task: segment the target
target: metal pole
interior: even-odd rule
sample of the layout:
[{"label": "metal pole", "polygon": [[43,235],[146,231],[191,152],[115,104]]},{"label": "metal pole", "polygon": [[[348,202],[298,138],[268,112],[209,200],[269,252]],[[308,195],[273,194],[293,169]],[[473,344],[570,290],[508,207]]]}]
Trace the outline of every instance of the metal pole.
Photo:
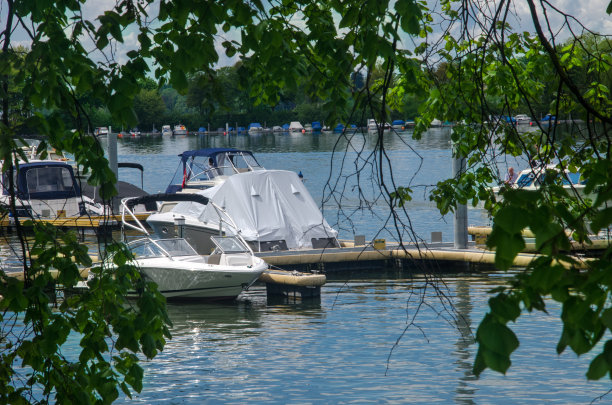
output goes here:
[{"label": "metal pole", "polygon": [[117,149],[117,136],[113,136],[112,131],[112,127],[109,127],[108,134],[108,154],[109,166],[115,175],[118,181],[118,172]]},{"label": "metal pole", "polygon": [[[467,208],[466,204],[458,204],[454,214],[454,247],[457,249],[467,249],[468,234],[467,230],[468,226],[467,221]],[[466,161],[465,157],[459,156],[457,151],[453,146],[453,176],[457,179],[466,171]]]}]

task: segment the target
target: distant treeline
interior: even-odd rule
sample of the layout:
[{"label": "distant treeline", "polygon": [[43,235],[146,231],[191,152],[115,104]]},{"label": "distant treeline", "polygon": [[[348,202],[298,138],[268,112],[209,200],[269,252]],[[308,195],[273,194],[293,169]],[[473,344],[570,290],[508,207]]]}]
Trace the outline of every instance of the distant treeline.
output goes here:
[{"label": "distant treeline", "polygon": [[[189,130],[196,130],[200,127],[215,129],[225,127],[226,123],[233,127],[237,125],[247,127],[249,123],[256,122],[269,127],[297,121],[303,124],[318,121],[333,128],[337,123],[348,124],[365,125],[368,117],[351,119],[347,117],[330,122],[325,122],[328,115],[322,100],[314,100],[308,97],[302,89],[282,94],[279,103],[274,106],[256,105],[249,95],[249,90],[239,87],[238,72],[239,65],[229,67],[224,67],[217,70],[215,76],[197,75],[190,77],[186,94],[180,94],[173,88],[166,86],[160,89],[154,81],[150,80],[140,83],[141,90],[134,100],[134,110],[138,121],[136,125],[141,131],[149,131],[154,128],[160,130],[163,125],[174,125],[180,123],[186,125]],[[115,129],[120,130],[116,123],[111,122],[110,114],[106,109],[94,106],[88,106],[91,128],[110,125]],[[413,119],[417,112],[418,100],[406,100],[401,111],[392,111],[391,119]],[[356,91],[364,87],[364,76],[360,73],[355,73],[351,79]]]}]

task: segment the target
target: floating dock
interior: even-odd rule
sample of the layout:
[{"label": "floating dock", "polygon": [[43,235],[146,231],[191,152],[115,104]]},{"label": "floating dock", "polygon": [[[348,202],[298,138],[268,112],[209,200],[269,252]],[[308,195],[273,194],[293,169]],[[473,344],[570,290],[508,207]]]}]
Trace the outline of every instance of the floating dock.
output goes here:
[{"label": "floating dock", "polygon": [[271,269],[266,271],[259,277],[258,281],[266,284],[267,295],[272,295],[295,296],[299,293],[302,298],[315,297],[320,296],[320,292],[321,286],[325,284],[326,278],[325,274],[305,273],[294,271],[290,271]]},{"label": "floating dock", "polygon": [[[588,252],[592,254],[596,251],[603,251],[612,245],[612,240],[604,236],[591,235],[591,243],[587,244],[574,241],[570,241],[570,252]],[[492,233],[492,228],[483,226],[474,226],[472,227],[468,227],[468,234],[471,235],[477,246],[485,247],[487,237]],[[525,248],[522,252],[529,253],[533,253],[537,252],[536,245],[534,241],[535,235],[528,229],[522,230],[522,236],[526,239],[525,244]]]},{"label": "floating dock", "polygon": [[[112,214],[107,216],[89,216],[48,218],[40,218],[20,217],[19,220],[22,225],[27,221],[32,221],[51,224],[57,227],[65,228],[88,229],[100,230],[104,232],[118,228],[121,223],[121,216],[117,214]],[[0,227],[10,231],[15,228],[14,219],[7,217],[0,218]],[[145,213],[140,213],[134,214],[139,221],[145,221],[151,213],[147,212]]]},{"label": "floating dock", "polygon": [[[264,252],[255,253],[269,264],[287,270],[294,270],[304,272],[319,272],[328,274],[341,271],[352,271],[373,270],[386,268],[419,269],[427,268],[443,272],[470,272],[477,271],[481,266],[494,267],[495,261],[495,252],[481,249],[473,242],[469,243],[467,249],[456,249],[452,243],[435,243],[412,245],[404,245],[404,249],[397,245],[382,249],[377,249],[371,245],[335,248],[292,251]],[[521,253],[515,259],[513,265],[517,267],[525,267],[532,261],[539,257],[539,254]],[[573,258],[582,262],[585,267],[589,259]]]}]

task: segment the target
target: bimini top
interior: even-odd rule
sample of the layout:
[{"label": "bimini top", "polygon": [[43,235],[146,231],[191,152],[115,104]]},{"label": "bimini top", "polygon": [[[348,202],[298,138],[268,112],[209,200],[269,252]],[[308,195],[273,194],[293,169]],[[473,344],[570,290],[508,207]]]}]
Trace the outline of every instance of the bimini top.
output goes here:
[{"label": "bimini top", "polygon": [[[67,163],[60,161],[33,161],[26,163],[19,164],[19,171],[15,173],[15,184],[17,188],[17,196],[21,199],[44,199],[49,200],[73,198],[81,196],[81,190],[75,178],[72,167]],[[7,171],[3,175],[3,186],[2,195],[8,195],[7,184],[8,186]]]},{"label": "bimini top", "polygon": [[250,151],[231,148],[207,148],[203,149],[186,151],[178,155],[181,159],[181,163],[167,189],[165,193],[174,193],[186,188],[204,189],[215,185],[224,180],[229,176],[239,173],[251,171],[264,170]]}]

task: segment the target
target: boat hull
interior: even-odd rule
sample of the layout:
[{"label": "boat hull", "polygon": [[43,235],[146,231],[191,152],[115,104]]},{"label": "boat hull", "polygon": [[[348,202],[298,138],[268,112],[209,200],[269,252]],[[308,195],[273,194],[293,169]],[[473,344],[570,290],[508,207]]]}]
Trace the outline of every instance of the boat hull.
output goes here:
[{"label": "boat hull", "polygon": [[136,262],[142,274],[148,279],[156,283],[160,292],[168,299],[190,299],[211,300],[234,299],[246,288],[256,281],[262,273],[268,266],[264,261],[257,258],[252,258],[257,262],[250,266],[245,265],[237,266],[200,263],[188,264],[180,260],[143,259]]}]

